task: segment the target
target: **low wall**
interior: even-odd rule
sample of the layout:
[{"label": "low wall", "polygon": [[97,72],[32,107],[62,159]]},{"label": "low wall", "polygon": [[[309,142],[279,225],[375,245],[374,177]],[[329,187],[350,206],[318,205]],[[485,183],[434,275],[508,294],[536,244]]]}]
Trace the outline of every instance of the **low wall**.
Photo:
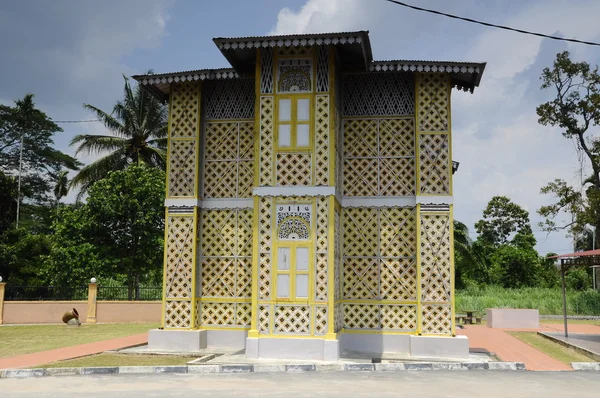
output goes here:
[{"label": "low wall", "polygon": [[88,301],[4,301],[3,315],[2,319],[4,324],[25,324],[48,323],[62,323],[62,317],[65,312],[74,308],[78,311],[80,320],[85,321],[87,315]]},{"label": "low wall", "polygon": [[97,322],[110,323],[145,323],[160,322],[161,318],[162,305],[162,301],[97,301]]},{"label": "low wall", "polygon": [[488,327],[495,328],[539,328],[539,311],[534,309],[486,309],[486,322]]},{"label": "low wall", "polygon": [[[67,311],[74,308],[78,311],[80,322],[86,322],[88,307],[88,301],[4,301],[2,319],[4,324],[29,324],[52,323],[61,323],[62,315]],[[161,314],[161,301],[98,301],[96,321],[100,323],[143,323],[160,322]]]}]

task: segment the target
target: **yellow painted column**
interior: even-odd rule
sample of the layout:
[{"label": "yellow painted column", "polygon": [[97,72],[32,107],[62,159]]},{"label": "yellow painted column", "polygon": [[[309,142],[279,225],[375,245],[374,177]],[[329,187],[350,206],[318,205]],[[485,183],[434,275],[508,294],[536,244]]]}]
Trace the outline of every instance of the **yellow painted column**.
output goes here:
[{"label": "yellow painted column", "polygon": [[417,203],[416,208],[415,216],[416,222],[416,271],[417,283],[416,287],[417,303],[417,334],[420,335],[422,334],[422,300],[421,261],[421,205]]},{"label": "yellow painted column", "polygon": [[3,309],[4,303],[5,289],[6,283],[4,282],[0,282],[0,325],[3,324]]},{"label": "yellow painted column", "polygon": [[87,312],[86,323],[97,323],[97,289],[98,287],[96,282],[88,284],[88,303]]},{"label": "yellow painted column", "polygon": [[327,325],[327,332],[325,338],[328,340],[337,340],[337,335],[335,332],[335,256],[335,196],[329,196],[328,205],[328,255],[327,278],[328,293],[327,294],[327,311],[328,316]]}]

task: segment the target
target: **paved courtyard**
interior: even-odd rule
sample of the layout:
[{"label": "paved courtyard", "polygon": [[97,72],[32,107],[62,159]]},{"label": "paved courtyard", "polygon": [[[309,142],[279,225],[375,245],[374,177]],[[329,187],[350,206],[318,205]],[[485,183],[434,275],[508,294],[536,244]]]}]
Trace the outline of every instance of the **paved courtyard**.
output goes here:
[{"label": "paved courtyard", "polygon": [[298,373],[195,375],[175,375],[164,374],[150,375],[74,376],[48,377],[36,379],[0,379],[0,389],[3,397],[80,397],[84,396],[101,397],[113,397],[117,396],[138,397],[158,396],[162,397],[181,396],[224,397],[264,397],[291,396],[295,398],[308,397],[443,397],[579,397],[596,397],[600,388],[600,378],[597,372],[522,372],[482,371],[405,371],[401,372],[372,372]]}]

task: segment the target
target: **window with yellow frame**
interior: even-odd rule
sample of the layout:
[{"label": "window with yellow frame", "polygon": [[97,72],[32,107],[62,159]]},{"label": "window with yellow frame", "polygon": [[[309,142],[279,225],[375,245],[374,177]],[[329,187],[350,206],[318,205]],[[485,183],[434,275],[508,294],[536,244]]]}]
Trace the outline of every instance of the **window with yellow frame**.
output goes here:
[{"label": "window with yellow frame", "polygon": [[311,129],[313,116],[312,118],[312,95],[279,95],[277,102],[277,118],[278,124],[276,141],[278,150],[310,150],[312,143],[312,138]]}]

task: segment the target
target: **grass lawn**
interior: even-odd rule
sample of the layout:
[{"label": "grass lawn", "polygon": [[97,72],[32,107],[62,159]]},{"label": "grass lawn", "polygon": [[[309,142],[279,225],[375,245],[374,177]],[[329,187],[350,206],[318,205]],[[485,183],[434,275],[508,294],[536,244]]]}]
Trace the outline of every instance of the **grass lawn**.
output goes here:
[{"label": "grass lawn", "polygon": [[539,335],[535,332],[506,332],[514,337],[532,346],[542,352],[570,366],[570,362],[595,362],[594,360],[569,348],[563,346]]},{"label": "grass lawn", "polygon": [[143,324],[83,324],[78,328],[70,328],[65,325],[50,325],[0,326],[0,357],[6,357],[54,349],[110,339],[143,333],[160,325],[156,323],[147,323]]},{"label": "grass lawn", "polygon": [[134,355],[112,354],[99,354],[97,355],[50,363],[40,366],[34,368],[48,368],[71,367],[87,367],[110,366],[157,366],[184,365],[195,358],[166,355]]}]

